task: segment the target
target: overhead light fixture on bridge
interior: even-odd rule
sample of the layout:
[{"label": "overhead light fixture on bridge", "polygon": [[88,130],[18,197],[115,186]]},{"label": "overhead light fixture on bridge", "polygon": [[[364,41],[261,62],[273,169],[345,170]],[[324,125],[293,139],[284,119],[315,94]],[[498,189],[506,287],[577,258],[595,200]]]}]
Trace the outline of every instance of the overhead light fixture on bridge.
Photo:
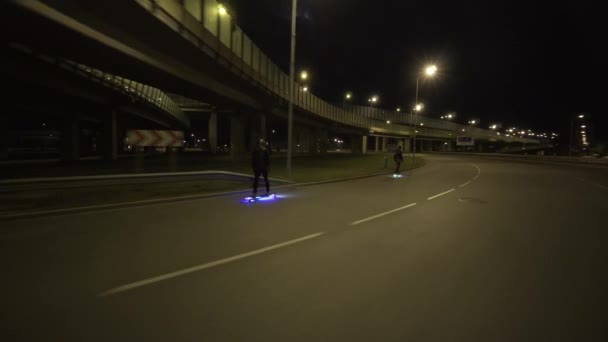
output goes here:
[{"label": "overhead light fixture on bridge", "polygon": [[307,80],[308,78],[308,72],[306,71],[302,71],[300,75],[300,78],[303,80]]},{"label": "overhead light fixture on bridge", "polygon": [[227,14],[227,10],[224,5],[220,4],[218,6],[218,11],[219,15],[223,16]]}]

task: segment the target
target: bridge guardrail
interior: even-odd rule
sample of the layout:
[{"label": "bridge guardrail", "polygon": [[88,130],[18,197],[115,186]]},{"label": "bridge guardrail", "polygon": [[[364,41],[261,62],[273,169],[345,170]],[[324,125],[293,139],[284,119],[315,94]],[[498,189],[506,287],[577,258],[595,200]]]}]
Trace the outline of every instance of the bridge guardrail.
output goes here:
[{"label": "bridge guardrail", "polygon": [[180,108],[172,99],[159,89],[128,79],[105,72],[73,61],[60,59],[56,63],[62,68],[94,82],[131,96],[135,96],[141,100],[170,114],[187,126],[189,122],[188,117],[182,112]]}]

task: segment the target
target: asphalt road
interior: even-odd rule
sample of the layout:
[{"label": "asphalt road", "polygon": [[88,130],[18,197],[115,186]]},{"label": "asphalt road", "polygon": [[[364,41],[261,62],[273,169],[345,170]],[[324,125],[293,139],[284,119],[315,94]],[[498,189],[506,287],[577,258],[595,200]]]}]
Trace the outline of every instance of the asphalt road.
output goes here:
[{"label": "asphalt road", "polygon": [[605,341],[608,334],[608,247],[608,168],[561,166],[429,155],[427,165],[400,179],[379,177],[285,190],[278,202],[241,204],[238,197],[205,199],[91,213],[0,222],[1,310],[1,340],[6,341],[425,341]]}]

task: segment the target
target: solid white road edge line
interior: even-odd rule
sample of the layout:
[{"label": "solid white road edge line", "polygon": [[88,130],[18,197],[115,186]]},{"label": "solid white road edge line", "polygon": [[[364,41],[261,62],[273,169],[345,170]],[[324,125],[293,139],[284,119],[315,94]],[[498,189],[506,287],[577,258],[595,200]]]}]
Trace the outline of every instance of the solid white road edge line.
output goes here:
[{"label": "solid white road edge line", "polygon": [[466,186],[472,182],[472,180],[468,181],[465,183],[458,186],[459,187],[461,188],[462,187]]},{"label": "solid white road edge line", "polygon": [[444,195],[456,190],[457,189],[453,188],[449,190],[439,194],[432,196],[426,199],[428,200],[432,200],[436,198]]},{"label": "solid white road edge line", "polygon": [[131,283],[117,287],[101,293],[97,296],[103,297],[127,291],[173,278],[225,264],[267,252],[301,242],[318,237],[326,233],[324,232],[319,232],[314,234],[274,245],[245,253],[222,259],[210,262],[192,267],[177,271]]},{"label": "solid white road edge line", "polygon": [[378,214],[367,218],[352,222],[351,225],[356,225],[378,218],[383,217],[383,216],[409,208],[414,206],[418,203],[413,203],[402,207]]}]

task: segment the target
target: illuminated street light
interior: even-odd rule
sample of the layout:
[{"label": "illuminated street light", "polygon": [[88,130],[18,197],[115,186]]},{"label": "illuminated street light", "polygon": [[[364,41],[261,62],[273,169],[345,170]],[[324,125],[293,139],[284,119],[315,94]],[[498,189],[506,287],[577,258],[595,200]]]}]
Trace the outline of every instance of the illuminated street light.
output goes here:
[{"label": "illuminated street light", "polygon": [[300,75],[300,78],[303,80],[307,80],[308,78],[308,72],[306,71],[302,71]]},{"label": "illuminated street light", "polygon": [[586,128],[586,125],[581,125],[581,128]]},{"label": "illuminated street light", "polygon": [[218,13],[222,16],[226,15],[227,13],[227,11],[225,7],[221,4],[219,5],[218,6]]},{"label": "illuminated street light", "polygon": [[389,124],[392,122],[389,120],[387,120],[386,123]]},{"label": "illuminated street light", "polygon": [[352,99],[352,95],[353,96],[351,92],[346,92],[345,97],[346,100],[348,100]]},{"label": "illuminated street light", "polygon": [[577,117],[582,119],[583,117],[584,119],[584,115],[582,114]]},{"label": "illuminated street light", "polygon": [[[419,84],[420,73],[417,73],[416,81],[415,106],[414,126],[416,125],[417,121],[418,114],[423,108],[422,104],[419,104],[418,100]],[[438,69],[436,65],[427,65],[424,70],[423,76],[427,77],[431,77],[435,75]],[[415,132],[413,140],[412,159],[412,163],[416,162],[415,161],[416,148],[417,130]]]},{"label": "illuminated street light", "polygon": [[400,112],[401,110],[400,106],[399,108],[398,106],[396,109],[397,112]]},{"label": "illuminated street light", "polygon": [[308,87],[306,86],[305,86],[302,88],[304,92],[307,92],[308,91]]}]

